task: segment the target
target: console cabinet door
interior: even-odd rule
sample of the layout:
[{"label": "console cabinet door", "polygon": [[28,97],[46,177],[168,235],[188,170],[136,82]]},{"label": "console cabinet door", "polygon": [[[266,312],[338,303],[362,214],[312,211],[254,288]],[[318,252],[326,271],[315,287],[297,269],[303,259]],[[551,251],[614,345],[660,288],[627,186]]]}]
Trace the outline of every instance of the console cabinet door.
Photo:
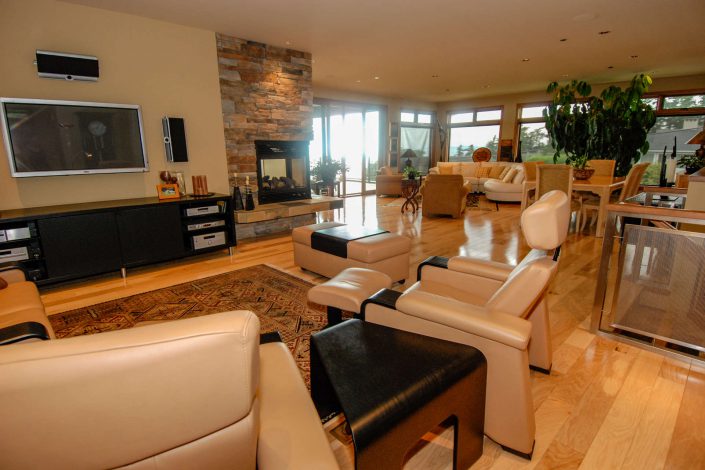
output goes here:
[{"label": "console cabinet door", "polygon": [[180,206],[176,204],[156,206],[122,210],[117,213],[117,219],[120,242],[124,266],[133,266],[177,258],[184,255],[184,241],[181,226]]},{"label": "console cabinet door", "polygon": [[121,260],[114,212],[102,212],[81,215],[54,217],[38,220],[38,226],[43,248],[48,278],[55,280],[69,279],[119,270],[121,266]]}]

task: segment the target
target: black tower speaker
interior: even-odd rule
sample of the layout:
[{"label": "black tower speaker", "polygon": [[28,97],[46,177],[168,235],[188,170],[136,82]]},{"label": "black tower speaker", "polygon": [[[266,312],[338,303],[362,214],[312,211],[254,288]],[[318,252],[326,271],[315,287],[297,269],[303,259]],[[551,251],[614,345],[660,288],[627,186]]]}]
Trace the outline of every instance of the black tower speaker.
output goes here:
[{"label": "black tower speaker", "polygon": [[169,162],[188,162],[188,155],[186,141],[184,122],[183,118],[178,118],[164,117],[162,120],[166,155]]},{"label": "black tower speaker", "polygon": [[99,63],[97,57],[74,54],[36,50],[36,63],[39,77],[68,80],[97,81],[99,77]]}]

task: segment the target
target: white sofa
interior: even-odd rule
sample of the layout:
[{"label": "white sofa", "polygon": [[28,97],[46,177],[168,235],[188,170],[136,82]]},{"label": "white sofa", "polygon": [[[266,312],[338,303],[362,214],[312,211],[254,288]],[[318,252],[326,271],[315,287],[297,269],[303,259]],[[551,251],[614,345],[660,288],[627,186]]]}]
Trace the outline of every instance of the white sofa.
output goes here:
[{"label": "white sofa", "polygon": [[[439,162],[437,166],[430,169],[428,174],[459,174],[463,175],[465,182],[469,184],[473,193],[485,193],[489,200],[515,202],[521,202],[522,184],[525,178],[523,165],[519,163],[507,162]],[[516,174],[508,175],[510,169],[516,169]],[[489,168],[490,174],[485,176],[486,168]]]}]

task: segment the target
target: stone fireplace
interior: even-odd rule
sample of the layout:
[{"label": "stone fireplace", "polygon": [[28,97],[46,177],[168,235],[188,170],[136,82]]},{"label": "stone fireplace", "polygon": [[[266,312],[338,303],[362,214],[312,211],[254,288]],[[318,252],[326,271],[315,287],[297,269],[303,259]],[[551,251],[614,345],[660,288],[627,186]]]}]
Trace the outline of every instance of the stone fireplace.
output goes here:
[{"label": "stone fireplace", "polygon": [[283,141],[257,140],[255,142],[257,165],[258,204],[264,204],[303,199],[311,199],[311,194],[308,155],[308,141]]},{"label": "stone fireplace", "polygon": [[[306,141],[306,158],[308,154],[308,142],[313,136],[312,120],[313,108],[312,73],[312,58],[310,53],[277,47],[217,33],[217,49],[227,162],[231,186],[243,185],[247,176],[251,181],[262,176],[263,163],[271,173],[278,163],[266,161],[262,163],[257,159],[256,141]],[[292,178],[297,175],[285,173],[287,166],[274,177]],[[292,193],[298,193],[297,185],[310,186],[307,181],[296,181]],[[297,164],[293,162],[290,171],[297,172]],[[264,193],[260,185],[260,194]]]}]

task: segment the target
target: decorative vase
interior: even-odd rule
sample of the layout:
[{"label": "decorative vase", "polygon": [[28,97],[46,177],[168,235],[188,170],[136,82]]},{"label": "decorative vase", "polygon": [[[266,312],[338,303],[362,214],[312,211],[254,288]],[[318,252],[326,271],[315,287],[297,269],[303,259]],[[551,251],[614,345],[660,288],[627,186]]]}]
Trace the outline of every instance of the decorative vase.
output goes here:
[{"label": "decorative vase", "polygon": [[247,187],[246,190],[245,209],[246,211],[250,211],[255,209],[253,194],[249,187]]},{"label": "decorative vase", "polygon": [[591,168],[581,168],[583,169],[574,168],[573,171],[573,175],[576,180],[586,180],[590,179],[595,172],[595,169]]}]

